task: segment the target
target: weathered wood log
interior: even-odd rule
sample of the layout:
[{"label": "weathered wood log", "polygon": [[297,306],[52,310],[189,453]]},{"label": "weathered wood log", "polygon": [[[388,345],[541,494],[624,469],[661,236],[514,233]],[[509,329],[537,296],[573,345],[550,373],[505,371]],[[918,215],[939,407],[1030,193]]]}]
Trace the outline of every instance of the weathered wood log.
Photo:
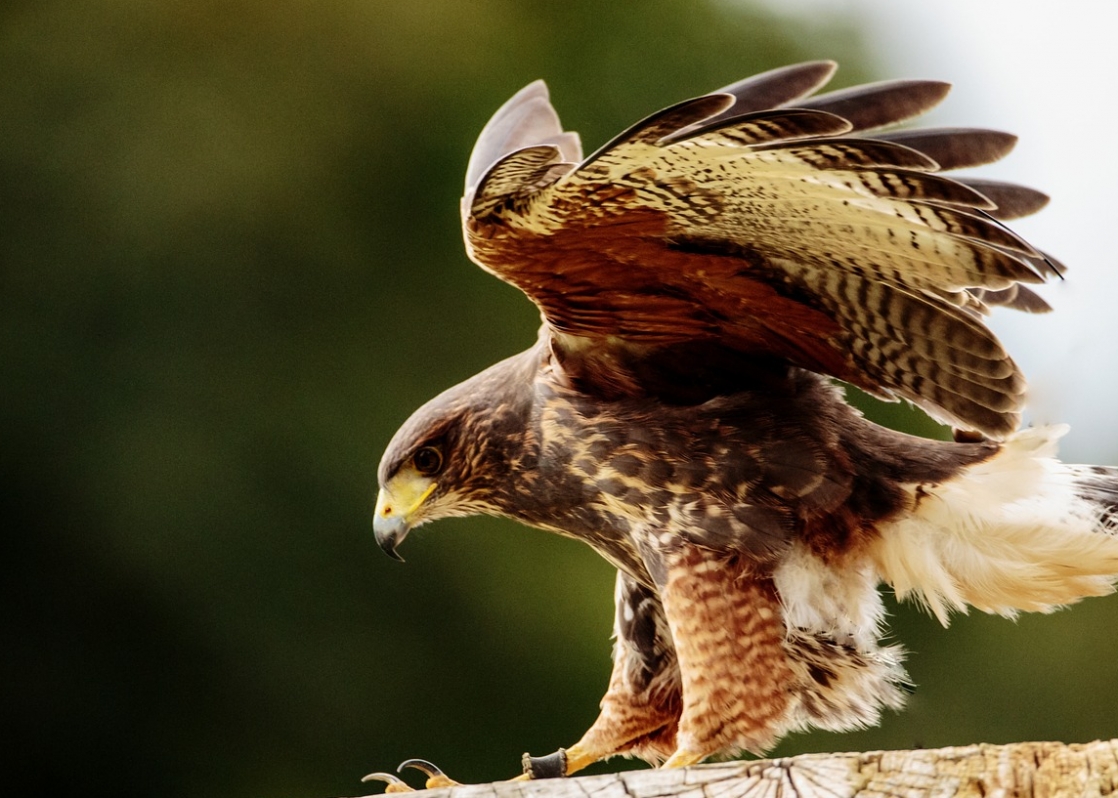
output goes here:
[{"label": "weathered wood log", "polygon": [[562,779],[466,785],[426,792],[430,798],[993,798],[1099,798],[1118,795],[1118,739],[1082,744],[1035,742],[1000,745],[984,744],[926,750],[879,751],[862,753],[812,754],[786,758],[702,765],[676,770],[649,770]]}]

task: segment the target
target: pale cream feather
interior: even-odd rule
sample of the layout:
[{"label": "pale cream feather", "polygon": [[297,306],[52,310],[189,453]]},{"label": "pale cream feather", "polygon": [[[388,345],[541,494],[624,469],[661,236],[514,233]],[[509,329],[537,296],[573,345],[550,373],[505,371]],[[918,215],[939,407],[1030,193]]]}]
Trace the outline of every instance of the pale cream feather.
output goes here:
[{"label": "pale cream feather", "polygon": [[1067,427],[1055,426],[1020,431],[1008,439],[999,454],[940,485],[911,487],[913,511],[881,528],[881,537],[870,552],[881,578],[892,586],[900,598],[912,597],[926,606],[946,626],[950,611],[966,611],[968,606],[1010,617],[1020,610],[1049,612],[1085,597],[1111,593],[1118,578],[1118,534],[1113,523],[1104,523],[1098,507],[1077,494],[1075,482],[1084,475],[1079,467],[1055,460],[1056,443]]}]

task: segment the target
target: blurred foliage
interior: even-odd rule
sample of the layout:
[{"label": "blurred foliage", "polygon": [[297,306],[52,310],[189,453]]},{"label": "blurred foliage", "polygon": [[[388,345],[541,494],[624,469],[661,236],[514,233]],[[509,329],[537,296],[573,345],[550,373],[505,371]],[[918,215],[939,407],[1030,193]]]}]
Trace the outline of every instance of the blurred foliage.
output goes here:
[{"label": "blurred foliage", "polygon": [[[843,59],[840,85],[864,78],[865,49],[853,19],[793,23],[734,3],[416,2],[245,0],[174,2],[23,0],[0,9],[0,355],[0,478],[4,491],[2,713],[12,731],[5,782],[39,789],[64,785],[124,795],[319,795],[361,792],[357,777],[414,755],[429,756],[461,779],[486,780],[513,774],[522,750],[544,753],[572,742],[591,721],[608,676],[612,574],[588,549],[510,524],[486,519],[442,523],[409,539],[406,568],[383,558],[368,529],[377,458],[398,423],[429,396],[533,341],[536,313],[516,292],[469,266],[461,250],[456,205],[469,147],[488,115],[521,84],[546,76],[565,121],[592,147],[648,111],[762,69],[810,57]],[[1043,738],[1083,739],[1113,733],[1114,660],[1114,602],[1096,601],[1056,618],[966,619],[947,633],[909,607],[896,611],[897,636],[913,649],[912,674],[922,686],[910,711],[863,735],[793,737],[779,751]]]}]

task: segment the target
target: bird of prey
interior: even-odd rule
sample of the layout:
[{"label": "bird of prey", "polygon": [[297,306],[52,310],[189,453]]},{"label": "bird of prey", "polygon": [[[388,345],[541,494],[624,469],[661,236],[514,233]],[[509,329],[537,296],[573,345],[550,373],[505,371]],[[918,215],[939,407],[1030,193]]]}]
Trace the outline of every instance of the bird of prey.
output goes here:
[{"label": "bird of prey", "polygon": [[[432,399],[402,425],[382,458],[374,523],[377,543],[392,557],[410,529],[434,519],[483,513],[511,518],[588,544],[617,568],[612,676],[597,719],[580,740],[552,756],[525,758],[527,776],[568,775],[597,760],[624,754],[671,768],[771,747],[784,733],[809,727],[844,731],[876,723],[883,708],[900,708],[907,688],[900,648],[883,644],[882,583],[922,604],[942,621],[969,606],[1005,616],[1054,608],[1112,590],[1118,575],[1118,468],[1066,465],[1054,458],[1060,427],[1018,429],[1026,384],[1019,369],[982,319],[993,304],[1036,313],[1048,307],[1028,286],[1063,270],[1003,223],[1038,210],[1048,198],[1018,185],[942,173],[995,161],[1012,149],[1014,136],[975,128],[892,129],[943,100],[949,86],[933,81],[893,81],[815,95],[836,70],[832,62],[811,62],[770,71],[654,113],[585,158],[577,134],[562,129],[543,82],[533,82],[510,99],[485,126],[470,158],[461,208],[467,254],[478,266],[520,289],[541,310],[542,324],[535,344]],[[956,430],[955,440],[923,439],[877,426],[849,405],[836,379],[886,399],[905,399]]]}]

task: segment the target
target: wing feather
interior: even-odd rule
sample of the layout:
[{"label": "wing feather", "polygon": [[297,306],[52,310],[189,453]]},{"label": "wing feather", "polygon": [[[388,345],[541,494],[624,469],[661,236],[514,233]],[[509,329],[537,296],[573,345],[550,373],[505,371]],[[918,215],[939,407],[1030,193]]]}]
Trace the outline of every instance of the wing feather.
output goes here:
[{"label": "wing feather", "polygon": [[678,131],[716,116],[733,105],[735,99],[730,95],[716,93],[683,101],[660,111],[645,118],[616,136],[592,154],[579,167],[586,168],[607,152],[622,149],[625,145],[652,144]]},{"label": "wing feather", "polygon": [[563,160],[576,163],[582,160],[581,142],[577,133],[563,131],[558,115],[549,100],[549,92],[543,80],[537,80],[520,90],[501,107],[484,127],[476,143],[467,166],[465,183],[467,195],[471,194],[489,168],[496,162],[511,153],[527,147],[550,144],[557,148]]},{"label": "wing feather", "polygon": [[837,70],[837,64],[832,61],[817,61],[785,66],[740,80],[721,89],[717,93],[731,95],[736,99],[731,113],[738,115],[788,105],[813,93],[827,83]]},{"label": "wing feather", "polygon": [[512,206],[518,199],[526,199],[576,166],[562,160],[561,150],[551,143],[519,149],[500,159],[486,171],[475,188],[469,210],[471,214],[481,216],[494,212],[498,206]]},{"label": "wing feather", "polygon": [[1049,203],[1049,197],[1044,193],[1031,188],[998,181],[967,177],[957,179],[987,197],[996,205],[996,209],[990,213],[995,218],[1001,221],[1007,221],[1034,214],[1044,208]]},{"label": "wing feather", "polygon": [[924,153],[936,162],[940,170],[944,171],[979,166],[994,162],[1006,156],[1015,147],[1017,136],[999,131],[971,128],[928,128],[877,133],[876,139],[901,144]]},{"label": "wing feather", "polygon": [[[838,65],[832,61],[817,61],[786,66],[748,77],[720,89],[714,93],[729,95],[734,98],[734,106],[705,121],[709,124],[728,118],[776,108],[793,102],[809,95],[827,83],[836,71]],[[685,128],[679,132],[684,135],[689,128]]]},{"label": "wing feather", "polygon": [[997,290],[976,289],[975,293],[977,300],[987,306],[1000,306],[1028,313],[1045,313],[1051,311],[1051,306],[1042,298],[1030,289],[1020,285],[1013,285],[1005,289]]},{"label": "wing feather", "polygon": [[816,141],[806,144],[799,141],[787,142],[783,141],[753,148],[758,151],[773,150],[788,150],[797,158],[819,169],[828,169],[840,165],[848,167],[886,167],[924,171],[935,171],[939,164],[926,154],[914,148],[890,142],[875,139],[830,137],[825,141]]},{"label": "wing feather", "polygon": [[851,124],[853,131],[866,131],[901,123],[924,113],[936,106],[946,97],[950,89],[950,84],[938,81],[918,80],[893,80],[859,86],[827,93],[802,102],[797,102],[797,107],[827,111],[847,119]]},{"label": "wing feather", "polygon": [[532,84],[504,106],[483,133],[470,166],[465,220],[467,247],[476,263],[520,288],[539,305],[555,342],[570,361],[594,353],[601,364],[676,347],[694,357],[708,341],[711,353],[733,351],[777,358],[844,379],[882,397],[908,399],[944,421],[995,436],[1007,435],[1018,423],[1025,383],[1016,365],[980,317],[995,303],[1035,313],[1048,306],[1022,283],[1038,283],[1060,267],[1002,223],[1040,209],[1047,199],[1042,193],[998,181],[944,177],[943,170],[984,164],[1008,154],[1016,139],[1000,131],[954,128],[864,134],[923,113],[944,99],[949,85],[932,81],[889,81],[803,99],[829,79],[834,64],[815,61],[756,76],[648,116],[576,166],[563,131],[541,84]]},{"label": "wing feather", "polygon": [[775,142],[787,142],[807,138],[838,135],[850,130],[849,121],[828,112],[797,109],[791,110],[765,111],[742,115],[721,116],[715,121],[686,127],[663,137],[656,144],[665,145],[688,141],[708,145],[750,146]]}]

